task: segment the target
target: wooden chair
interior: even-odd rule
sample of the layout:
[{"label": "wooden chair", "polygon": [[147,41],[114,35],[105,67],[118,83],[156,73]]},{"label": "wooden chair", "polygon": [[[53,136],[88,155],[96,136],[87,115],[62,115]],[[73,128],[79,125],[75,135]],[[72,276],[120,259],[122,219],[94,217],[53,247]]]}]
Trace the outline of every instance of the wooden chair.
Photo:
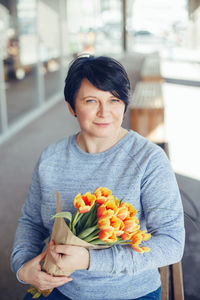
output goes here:
[{"label": "wooden chair", "polygon": [[[168,145],[165,139],[164,126],[164,104],[162,92],[162,82],[155,82],[156,80],[149,82],[145,80],[138,83],[130,101],[130,128],[152,141],[161,146],[168,156]],[[181,261],[172,265],[167,266],[159,268],[161,279],[161,300],[184,300],[183,280],[182,275],[182,268]]]},{"label": "wooden chair", "polygon": [[183,278],[182,275],[182,267],[181,262],[179,262],[169,266],[162,267],[159,269],[161,277],[161,300],[184,300]]}]

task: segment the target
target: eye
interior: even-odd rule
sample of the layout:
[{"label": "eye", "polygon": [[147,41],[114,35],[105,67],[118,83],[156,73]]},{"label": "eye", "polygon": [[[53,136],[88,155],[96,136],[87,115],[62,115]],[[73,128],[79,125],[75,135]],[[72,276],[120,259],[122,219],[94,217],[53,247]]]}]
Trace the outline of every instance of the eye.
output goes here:
[{"label": "eye", "polygon": [[86,103],[95,103],[97,101],[94,99],[88,99],[87,98]]},{"label": "eye", "polygon": [[115,98],[111,99],[112,104],[113,103],[117,103],[122,101],[121,100],[116,98]]}]

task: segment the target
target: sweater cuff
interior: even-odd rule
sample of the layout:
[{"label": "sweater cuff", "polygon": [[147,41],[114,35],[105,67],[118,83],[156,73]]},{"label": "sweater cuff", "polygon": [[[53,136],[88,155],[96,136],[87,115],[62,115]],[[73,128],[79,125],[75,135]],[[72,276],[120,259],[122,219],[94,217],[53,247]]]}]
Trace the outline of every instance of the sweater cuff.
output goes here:
[{"label": "sweater cuff", "polygon": [[113,257],[111,247],[110,249],[100,250],[95,250],[91,249],[89,250],[90,256],[90,265],[88,271],[90,271],[95,272],[93,271],[112,273],[113,269]]},{"label": "sweater cuff", "polygon": [[21,269],[24,265],[22,265],[17,272],[16,275],[18,281],[23,284],[29,284],[25,282],[20,279],[18,274]]}]

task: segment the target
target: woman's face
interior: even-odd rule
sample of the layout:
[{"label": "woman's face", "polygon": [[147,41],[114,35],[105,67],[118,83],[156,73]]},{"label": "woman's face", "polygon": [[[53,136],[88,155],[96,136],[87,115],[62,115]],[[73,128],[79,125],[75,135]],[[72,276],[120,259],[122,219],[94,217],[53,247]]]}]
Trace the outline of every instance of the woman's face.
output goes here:
[{"label": "woman's face", "polygon": [[[118,133],[122,123],[124,114],[125,106],[124,102],[118,98],[114,97],[110,92],[98,89],[90,83],[87,79],[83,79],[75,100],[75,111],[82,133],[88,136],[95,137],[104,137],[104,138],[112,136]],[[74,113],[72,109],[69,110],[74,116]]]}]

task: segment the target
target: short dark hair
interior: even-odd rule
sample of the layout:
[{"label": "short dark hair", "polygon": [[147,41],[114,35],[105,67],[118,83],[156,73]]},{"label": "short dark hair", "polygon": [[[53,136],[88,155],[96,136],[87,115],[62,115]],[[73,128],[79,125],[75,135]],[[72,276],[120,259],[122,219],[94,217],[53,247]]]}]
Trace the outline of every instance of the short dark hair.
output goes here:
[{"label": "short dark hair", "polygon": [[69,68],[67,76],[65,80],[65,84],[64,93],[65,99],[71,106],[75,113],[75,99],[83,79],[86,79],[97,88],[102,90],[111,92],[113,95],[123,101],[125,105],[125,111],[126,111],[129,101],[130,82],[129,81],[128,76],[124,68],[119,62],[112,58],[104,56],[95,57],[93,56],[81,56],[73,60]]}]

